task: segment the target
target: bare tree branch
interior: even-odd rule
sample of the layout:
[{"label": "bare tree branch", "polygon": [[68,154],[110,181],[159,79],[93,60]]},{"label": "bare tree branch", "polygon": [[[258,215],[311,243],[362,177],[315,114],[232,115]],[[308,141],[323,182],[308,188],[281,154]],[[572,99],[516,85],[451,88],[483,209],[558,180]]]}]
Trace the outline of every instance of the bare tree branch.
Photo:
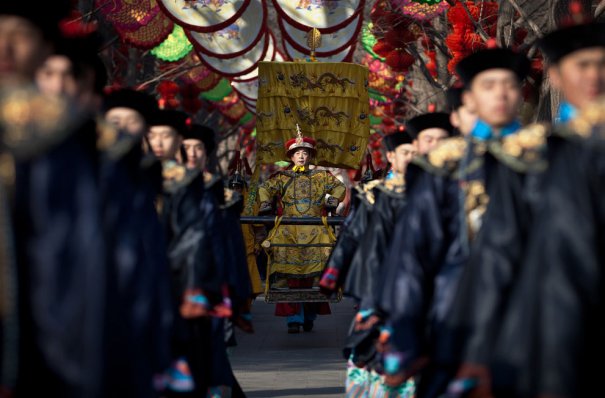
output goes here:
[{"label": "bare tree branch", "polygon": [[481,38],[485,41],[489,40],[489,37],[479,22],[474,19],[472,15],[465,2],[460,0],[459,4],[461,4],[468,16],[471,21],[472,22]]},{"label": "bare tree branch", "polygon": [[528,25],[533,31],[537,37],[542,37],[542,33],[540,29],[536,23],[529,18],[515,0],[506,0],[510,3],[520,16]]},{"label": "bare tree branch", "polygon": [[408,46],[408,50],[415,58],[419,60],[420,68],[421,72],[429,83],[436,88],[441,89],[445,89],[446,86],[442,83],[434,78],[433,77],[427,67],[424,61],[417,50],[414,46]]},{"label": "bare tree branch", "polygon": [[176,78],[182,75],[188,71],[195,68],[200,65],[193,65],[193,66],[185,64],[180,64],[174,68],[167,71],[159,75],[155,76],[155,77],[140,84],[138,87],[143,88],[155,82],[159,81],[168,77]]}]

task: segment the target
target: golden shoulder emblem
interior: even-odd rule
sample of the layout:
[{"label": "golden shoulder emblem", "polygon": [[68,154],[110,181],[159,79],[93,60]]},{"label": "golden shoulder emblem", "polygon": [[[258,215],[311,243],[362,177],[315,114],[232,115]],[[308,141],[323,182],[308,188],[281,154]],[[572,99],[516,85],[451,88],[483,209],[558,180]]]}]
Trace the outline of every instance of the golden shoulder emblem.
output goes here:
[{"label": "golden shoulder emblem", "polygon": [[464,155],[468,145],[464,137],[451,137],[443,140],[436,148],[429,152],[428,157],[429,163],[433,166],[440,169],[444,168],[453,169]]},{"label": "golden shoulder emblem", "polygon": [[537,153],[536,151],[540,149],[545,145],[548,132],[547,125],[536,123],[525,127],[516,133],[505,137],[502,141],[502,149],[505,154],[518,158],[525,158],[525,160],[535,160]]}]

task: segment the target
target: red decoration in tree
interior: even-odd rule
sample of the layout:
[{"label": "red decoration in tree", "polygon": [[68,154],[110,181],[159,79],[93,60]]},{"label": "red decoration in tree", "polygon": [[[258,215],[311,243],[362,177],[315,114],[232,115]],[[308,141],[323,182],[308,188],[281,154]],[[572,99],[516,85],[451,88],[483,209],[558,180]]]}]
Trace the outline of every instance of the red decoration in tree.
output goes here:
[{"label": "red decoration in tree", "polygon": [[407,44],[416,40],[416,35],[405,26],[403,24],[399,24],[398,27],[391,30],[386,33],[384,37],[385,41],[389,44],[394,48],[404,48]]},{"label": "red decoration in tree", "polygon": [[394,47],[392,46],[387,42],[381,39],[372,47],[373,51],[377,54],[382,57],[386,57],[390,52],[394,50]]},{"label": "red decoration in tree", "polygon": [[454,6],[450,8],[447,14],[448,20],[452,27],[451,33],[446,37],[445,42],[450,51],[452,58],[448,64],[448,69],[450,73],[455,73],[455,67],[459,61],[468,55],[487,46],[482,37],[477,32],[473,21],[480,24],[486,34],[490,37],[494,37],[496,33],[497,20],[498,16],[498,2],[482,2],[479,6],[468,0],[465,4],[473,19],[472,21],[461,2],[457,2]]},{"label": "red decoration in tree", "polygon": [[194,115],[197,113],[202,106],[202,102],[199,98],[200,91],[195,85],[191,84],[187,84],[182,87],[180,91],[182,100],[181,103],[183,110],[188,113]]},{"label": "red decoration in tree", "polygon": [[97,20],[89,23],[83,22],[82,16],[79,12],[74,10],[68,17],[62,20],[59,24],[60,30],[63,37],[68,38],[83,38],[97,31],[98,25]]},{"label": "red decoration in tree", "polygon": [[179,102],[176,97],[180,90],[178,85],[172,81],[165,81],[160,82],[156,88],[156,92],[161,96],[158,102],[160,109],[174,109],[179,106]]},{"label": "red decoration in tree", "polygon": [[388,1],[378,1],[374,6],[370,14],[370,18],[373,24],[379,27],[391,26],[397,21],[398,15],[390,10],[390,6]]},{"label": "red decoration in tree", "polygon": [[437,68],[436,57],[436,51],[432,50],[429,50],[425,52],[429,60],[426,64],[426,66],[429,72],[433,78],[436,78],[438,74]]},{"label": "red decoration in tree", "polygon": [[411,65],[412,66],[415,61],[415,59],[412,55],[405,51],[400,49],[397,49],[392,51],[387,55],[386,60],[387,65],[396,71],[407,71]]}]

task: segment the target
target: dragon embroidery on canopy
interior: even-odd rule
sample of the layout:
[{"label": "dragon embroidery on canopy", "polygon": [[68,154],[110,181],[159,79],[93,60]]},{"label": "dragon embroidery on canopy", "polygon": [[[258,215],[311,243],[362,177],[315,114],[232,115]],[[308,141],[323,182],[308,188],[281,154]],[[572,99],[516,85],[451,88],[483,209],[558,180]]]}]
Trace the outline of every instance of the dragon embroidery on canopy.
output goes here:
[{"label": "dragon embroidery on canopy", "polygon": [[334,156],[337,148],[340,152],[344,152],[344,150],[340,145],[336,144],[331,144],[328,142],[322,139],[318,139],[317,142],[317,149],[325,149],[329,150]]},{"label": "dragon embroidery on canopy", "polygon": [[337,126],[341,125],[345,119],[350,119],[350,116],[344,112],[340,111],[333,111],[328,108],[324,106],[322,106],[313,111],[309,108],[298,109],[297,112],[301,120],[309,125],[316,126],[320,125],[323,126],[328,126],[330,121],[333,120]]},{"label": "dragon embroidery on canopy", "polygon": [[294,75],[290,76],[291,83],[293,87],[301,88],[304,90],[311,90],[318,89],[322,91],[326,91],[326,87],[331,86],[335,86],[340,87],[343,91],[347,89],[347,84],[354,86],[355,82],[347,78],[339,78],[332,73],[327,72],[322,74],[314,81],[305,75],[303,71]]},{"label": "dragon embroidery on canopy", "polygon": [[265,145],[259,145],[257,149],[257,151],[262,152],[267,152],[271,154],[271,156],[274,156],[274,149],[283,147],[282,146],[282,142],[271,142]]}]

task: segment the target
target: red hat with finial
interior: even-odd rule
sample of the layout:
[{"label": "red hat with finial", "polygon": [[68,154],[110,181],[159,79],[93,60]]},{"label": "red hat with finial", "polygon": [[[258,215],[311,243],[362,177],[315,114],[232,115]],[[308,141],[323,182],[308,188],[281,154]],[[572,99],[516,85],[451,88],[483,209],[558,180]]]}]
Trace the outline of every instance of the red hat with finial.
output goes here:
[{"label": "red hat with finial", "polygon": [[311,153],[315,153],[316,149],[315,150],[316,142],[313,138],[307,137],[303,137],[302,133],[298,124],[297,125],[297,137],[291,139],[287,141],[285,145],[286,155],[290,156],[293,151],[297,149],[302,148],[308,149]]}]

